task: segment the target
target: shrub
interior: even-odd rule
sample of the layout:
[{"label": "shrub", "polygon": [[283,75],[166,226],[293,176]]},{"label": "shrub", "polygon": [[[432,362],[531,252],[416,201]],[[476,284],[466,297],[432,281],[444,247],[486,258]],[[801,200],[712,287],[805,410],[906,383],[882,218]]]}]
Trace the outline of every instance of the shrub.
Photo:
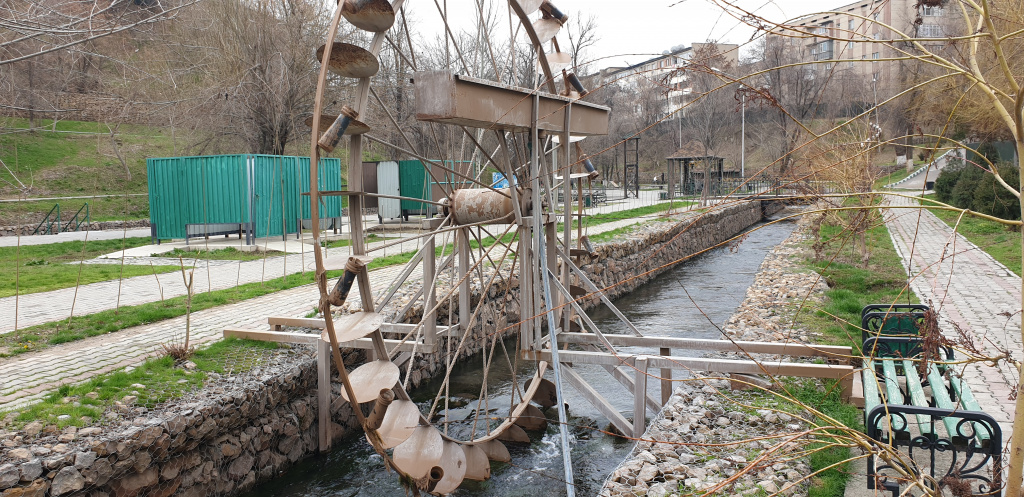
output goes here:
[{"label": "shrub", "polygon": [[952,191],[949,203],[960,208],[974,210],[973,200],[975,192],[979,184],[986,174],[981,168],[972,165],[963,168],[956,181]]},{"label": "shrub", "polygon": [[953,190],[964,168],[962,160],[956,159],[949,159],[948,163],[942,170],[936,179],[934,186],[934,190],[938,200],[945,203],[949,203],[952,197]]},{"label": "shrub", "polygon": [[[979,212],[1005,219],[1020,219],[1020,202],[1018,198],[996,181],[994,174],[985,174],[978,184],[974,192],[973,207]],[[1007,163],[1002,163],[997,166],[999,173],[1007,184],[1014,186],[1019,184],[1020,179],[1019,169]]]}]

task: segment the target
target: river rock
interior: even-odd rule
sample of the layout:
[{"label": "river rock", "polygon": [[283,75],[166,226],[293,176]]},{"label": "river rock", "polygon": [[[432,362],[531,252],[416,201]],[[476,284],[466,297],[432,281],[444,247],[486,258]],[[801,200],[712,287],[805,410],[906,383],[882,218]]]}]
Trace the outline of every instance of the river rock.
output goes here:
[{"label": "river rock", "polygon": [[58,496],[80,490],[85,487],[85,479],[74,466],[69,466],[61,469],[53,479],[51,485],[51,495]]},{"label": "river rock", "polygon": [[20,481],[20,472],[17,466],[8,463],[0,465],[0,490],[8,488],[16,484]]}]

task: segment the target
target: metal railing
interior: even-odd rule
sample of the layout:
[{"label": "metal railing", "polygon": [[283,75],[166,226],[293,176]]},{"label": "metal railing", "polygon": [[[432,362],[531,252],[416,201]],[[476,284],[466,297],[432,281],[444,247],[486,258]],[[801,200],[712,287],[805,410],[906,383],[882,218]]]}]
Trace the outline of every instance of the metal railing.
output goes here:
[{"label": "metal railing", "polygon": [[[84,224],[88,225],[90,218],[89,204],[85,203],[72,217],[64,226],[62,231],[66,232],[71,231],[78,231],[81,225]],[[84,216],[82,214],[84,210]]]},{"label": "metal railing", "polygon": [[43,219],[37,226],[32,234],[55,234],[63,232],[78,231],[82,225],[88,226],[90,219],[90,211],[89,204],[85,203],[66,223],[62,223],[60,203],[54,205]]},{"label": "metal railing", "polygon": [[39,234],[42,229],[44,234],[54,234],[54,228],[56,228],[56,232],[59,233],[61,228],[60,223],[60,205],[56,204],[47,214],[37,227],[32,234]]}]

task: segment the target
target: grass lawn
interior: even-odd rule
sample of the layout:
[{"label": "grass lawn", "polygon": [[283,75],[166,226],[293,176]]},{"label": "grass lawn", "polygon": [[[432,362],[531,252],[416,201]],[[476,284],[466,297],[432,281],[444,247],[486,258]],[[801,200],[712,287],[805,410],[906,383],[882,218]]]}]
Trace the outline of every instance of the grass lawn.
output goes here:
[{"label": "grass lawn", "polygon": [[827,242],[822,261],[807,260],[808,266],[822,275],[829,287],[825,294],[827,298],[821,309],[797,317],[805,327],[823,333],[825,344],[852,346],[857,354],[861,346],[860,312],[865,305],[877,303],[905,302],[918,303],[916,296],[905,289],[907,277],[884,224],[878,223],[867,232],[867,244],[872,252],[866,268],[860,264],[860,254],[855,253],[849,231],[837,225],[822,225],[820,237]]},{"label": "grass lawn", "polygon": [[286,254],[284,252],[271,250],[248,252],[240,251],[232,247],[207,251],[203,250],[185,250],[176,248],[170,252],[152,254],[153,257],[179,258],[179,256],[186,262],[193,259],[214,260],[228,260],[249,261],[260,260],[266,257],[274,257]]},{"label": "grass lawn", "polygon": [[[963,216],[956,230],[969,240],[1019,276],[1022,274],[1021,246],[1021,234],[1018,229],[992,221],[971,216]],[[951,227],[956,225],[959,214],[955,212],[935,210],[931,212]],[[929,194],[924,198],[935,199],[935,194]],[[922,204],[927,205],[927,201]],[[958,247],[958,251],[963,248]]]},{"label": "grass lawn", "polygon": [[[337,239],[339,240],[327,241],[321,240],[321,245],[325,248],[333,248],[346,247],[351,245],[351,239]],[[373,233],[365,235],[365,243],[371,243],[383,240],[383,236]]]},{"label": "grass lawn", "polygon": [[186,393],[202,387],[208,373],[244,372],[262,363],[270,351],[278,348],[278,343],[233,339],[229,338],[198,350],[190,360],[196,364],[196,368],[190,371],[176,366],[172,357],[161,357],[146,361],[129,372],[121,371],[97,376],[79,385],[64,385],[37,403],[20,411],[14,421],[19,426],[36,420],[46,425],[57,425],[59,430],[69,425],[82,426],[100,418],[106,410],[129,395],[137,397],[131,405],[152,408],[160,403],[180,397]]},{"label": "grass lawn", "polygon": [[[6,131],[0,135],[0,158],[12,171],[0,170],[0,196],[16,198],[18,193],[8,182],[17,184],[11,173],[21,182],[32,187],[28,197],[115,195],[127,193],[145,193],[147,189],[145,158],[151,157],[174,156],[176,141],[179,147],[186,145],[187,139],[180,136],[173,140],[169,131],[157,127],[121,125],[117,133],[118,150],[124,158],[127,168],[117,159],[109,128],[101,123],[62,121],[56,123],[55,133],[50,126],[52,121],[37,121],[37,126],[48,125],[46,130],[27,131],[29,120],[18,118],[0,118],[0,126]],[[126,199],[122,197],[68,200],[60,203],[62,212],[70,214],[89,201],[92,221],[148,218],[148,198],[142,195]],[[0,224],[17,224],[39,222],[56,202],[52,201],[6,203],[0,214]]]},{"label": "grass lawn", "polygon": [[143,275],[173,271],[176,266],[149,266],[110,264],[74,264],[78,261],[92,259],[100,255],[151,243],[150,238],[140,237],[121,240],[75,241],[43,245],[33,245],[18,247],[0,247],[0,298],[16,295],[16,286],[20,295],[73,287],[78,283],[85,284]]},{"label": "grass lawn", "polygon": [[901,180],[907,177],[912,171],[917,169],[917,165],[909,172],[905,169],[901,169],[878,179],[874,182],[874,189],[878,190],[884,186]]}]

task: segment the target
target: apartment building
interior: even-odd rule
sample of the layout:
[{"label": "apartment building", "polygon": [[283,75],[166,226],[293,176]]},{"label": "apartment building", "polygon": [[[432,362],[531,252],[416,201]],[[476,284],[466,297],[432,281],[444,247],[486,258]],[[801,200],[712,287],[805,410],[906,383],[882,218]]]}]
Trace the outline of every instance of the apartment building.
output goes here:
[{"label": "apartment building", "polygon": [[[667,114],[682,107],[691,97],[693,90],[685,67],[692,62],[693,55],[700,52],[705,43],[694,43],[690,46],[677,47],[660,55],[630,66],[610,67],[602,70],[597,78],[601,84],[616,84],[640,87],[654,87],[666,97],[662,113]],[[722,58],[723,70],[738,67],[738,44],[715,44],[717,53]]]},{"label": "apartment building", "polygon": [[[922,38],[941,38],[952,35],[945,7],[920,5],[916,0],[864,0],[832,8],[830,13],[808,16],[789,23],[790,29],[785,31],[785,43],[803,47],[802,60],[822,62],[811,67],[816,71],[840,72],[864,77],[866,81],[874,81],[880,87],[894,81],[899,63],[888,60],[901,55],[893,45],[902,45],[885,42],[900,39],[903,35]],[[942,39],[924,43],[941,50]]]}]

